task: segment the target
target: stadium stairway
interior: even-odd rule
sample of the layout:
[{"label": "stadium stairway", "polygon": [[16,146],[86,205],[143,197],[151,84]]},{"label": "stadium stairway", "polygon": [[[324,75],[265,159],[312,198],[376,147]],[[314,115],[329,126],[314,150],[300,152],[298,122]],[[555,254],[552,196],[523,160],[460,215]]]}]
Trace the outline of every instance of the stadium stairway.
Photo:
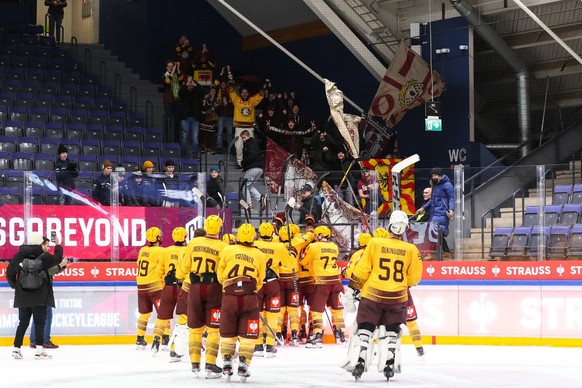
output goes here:
[{"label": "stadium stairway", "polygon": [[[85,58],[89,59],[84,65],[84,71],[102,76],[101,72],[103,68],[106,69],[105,74],[105,81],[101,80],[102,84],[108,86],[113,87],[115,84],[116,73],[121,76],[121,95],[115,98],[130,100],[130,90],[133,86],[137,91],[137,112],[146,114],[146,101],[151,101],[153,105],[153,123],[149,123],[149,127],[163,128],[164,124],[163,120],[164,110],[162,102],[162,95],[158,90],[159,85],[146,80],[140,79],[138,74],[128,67],[107,49],[101,44],[81,44],[79,43],[76,50],[71,48],[74,57],[81,61],[85,62]],[[68,43],[64,47],[71,47]]]},{"label": "stadium stairway", "polygon": [[[487,260],[489,251],[491,244],[491,218],[486,216],[483,232],[480,226],[480,220],[478,220],[478,227],[470,229],[470,238],[463,238],[463,260]],[[572,185],[572,174],[575,174],[575,184],[581,183],[581,160],[574,163],[570,161],[568,170],[557,171],[554,181],[554,185]],[[495,216],[493,219],[493,230],[498,227],[513,227],[513,207],[502,207],[495,211]],[[538,206],[538,192],[537,188],[530,188],[526,192],[523,205],[526,209],[529,206]],[[522,225],[522,204],[521,195],[515,198],[515,222],[516,226]],[[546,190],[546,204],[551,206],[553,189],[550,178],[548,180]],[[484,233],[484,244],[482,245],[482,233]],[[482,247],[484,248],[484,258],[482,254]]]}]

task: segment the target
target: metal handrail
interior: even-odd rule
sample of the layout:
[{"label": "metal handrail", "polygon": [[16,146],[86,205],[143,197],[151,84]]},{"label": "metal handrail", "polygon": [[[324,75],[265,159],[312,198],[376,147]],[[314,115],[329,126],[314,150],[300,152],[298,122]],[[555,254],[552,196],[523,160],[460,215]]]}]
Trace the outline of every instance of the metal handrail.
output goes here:
[{"label": "metal handrail", "polygon": [[131,86],[129,90],[129,112],[132,113],[136,113],[137,111],[137,89],[135,86]]},{"label": "metal handrail", "polygon": [[486,258],[485,257],[484,252],[485,254],[484,243],[485,239],[484,238],[484,231],[485,227],[484,223],[486,214],[490,214],[491,216],[491,224],[490,229],[491,241],[493,238],[493,234],[494,214],[494,209],[491,208],[482,215],[481,220],[481,247],[482,259]]},{"label": "metal handrail", "polygon": [[517,193],[521,192],[522,206],[522,211],[521,209],[522,215],[522,221],[524,216],[525,211],[524,206],[525,208],[525,191],[523,188],[519,188],[514,192],[512,196],[513,212],[513,228],[517,227],[516,226],[516,216],[515,201]]},{"label": "metal handrail", "polygon": [[153,126],[153,122],[154,108],[153,104],[151,100],[146,100],[145,105],[145,111],[146,109],[145,118],[145,127],[149,127]]},{"label": "metal handrail", "polygon": [[[78,59],[78,41],[76,37],[72,35],[71,40],[71,52],[74,60],[77,61]],[[85,71],[88,71],[86,67],[85,66]]]},{"label": "metal handrail", "polygon": [[92,66],[91,67],[92,57],[92,52],[90,48],[88,47],[86,47],[84,51],[84,67],[87,72],[91,72]]},{"label": "metal handrail", "polygon": [[108,70],[107,68],[107,64],[104,60],[100,60],[99,65],[99,81],[100,85],[105,86],[107,85],[107,74]]},{"label": "metal handrail", "polygon": [[113,92],[114,98],[119,99],[121,98],[122,82],[122,77],[120,73],[116,73],[114,77],[114,88],[113,86],[114,91]]},{"label": "metal handrail", "polygon": [[43,34],[44,36],[48,36],[49,32],[49,28],[48,24],[50,19],[50,15],[47,13],[46,12],[44,19],[44,29]]}]

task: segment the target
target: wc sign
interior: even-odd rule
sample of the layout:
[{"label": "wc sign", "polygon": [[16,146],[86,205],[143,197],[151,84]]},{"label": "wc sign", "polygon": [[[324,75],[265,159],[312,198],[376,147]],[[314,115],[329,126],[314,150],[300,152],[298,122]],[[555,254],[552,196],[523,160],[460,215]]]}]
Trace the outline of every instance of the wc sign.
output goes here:
[{"label": "wc sign", "polygon": [[467,158],[467,152],[465,148],[459,148],[457,149],[450,149],[448,150],[449,158],[450,162],[453,163],[461,162],[465,162]]}]

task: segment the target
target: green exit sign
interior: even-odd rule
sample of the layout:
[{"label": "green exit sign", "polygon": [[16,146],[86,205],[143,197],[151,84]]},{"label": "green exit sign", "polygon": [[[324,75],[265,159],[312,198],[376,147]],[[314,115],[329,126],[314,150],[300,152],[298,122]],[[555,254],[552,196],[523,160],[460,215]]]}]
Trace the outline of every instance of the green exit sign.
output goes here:
[{"label": "green exit sign", "polygon": [[425,130],[428,131],[442,131],[442,120],[439,118],[426,118],[425,121]]}]

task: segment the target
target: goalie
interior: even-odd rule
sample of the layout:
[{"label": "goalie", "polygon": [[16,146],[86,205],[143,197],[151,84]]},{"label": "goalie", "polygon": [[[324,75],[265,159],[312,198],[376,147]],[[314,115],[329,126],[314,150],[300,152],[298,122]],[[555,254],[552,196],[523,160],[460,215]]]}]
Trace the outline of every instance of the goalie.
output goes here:
[{"label": "goalie", "polygon": [[422,264],[419,250],[413,245],[398,239],[408,228],[408,217],[403,211],[393,211],[389,221],[390,239],[375,237],[370,240],[351,275],[351,280],[362,285],[361,298],[357,314],[357,331],[350,340],[347,360],[343,363],[342,367],[352,373],[356,380],[360,379],[364,371],[367,371],[373,356],[373,336],[377,327],[378,351],[377,349],[378,369],[389,380],[400,368],[400,325],[406,323],[407,314],[408,288],[419,283],[422,276]]}]

